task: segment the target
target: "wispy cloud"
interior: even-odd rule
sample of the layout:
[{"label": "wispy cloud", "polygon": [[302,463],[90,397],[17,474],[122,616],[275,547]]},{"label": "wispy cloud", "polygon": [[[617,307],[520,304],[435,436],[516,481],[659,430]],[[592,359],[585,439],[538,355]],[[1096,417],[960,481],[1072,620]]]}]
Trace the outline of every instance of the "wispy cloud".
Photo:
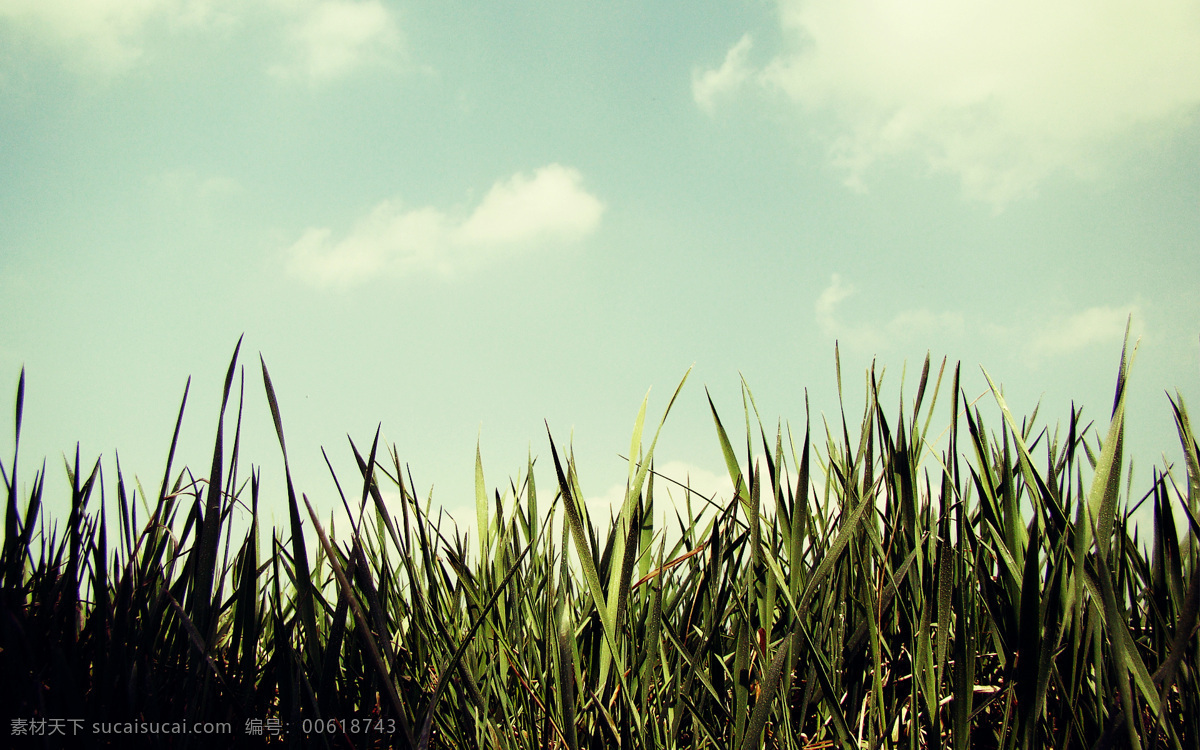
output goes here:
[{"label": "wispy cloud", "polygon": [[279,60],[263,65],[266,71],[280,78],[326,84],[364,67],[393,64],[402,50],[401,35],[394,13],[379,0],[268,0],[257,3],[239,3],[234,0],[0,0],[0,26],[50,52],[69,69],[85,75],[115,76],[124,73],[148,60],[147,50],[156,46],[161,53],[165,37],[183,31],[202,34],[233,29],[268,40]]},{"label": "wispy cloud", "polygon": [[324,83],[344,76],[357,68],[367,65],[388,65],[400,49],[400,33],[394,17],[379,0],[323,0],[303,7],[288,24],[286,37],[291,50],[292,62],[272,66],[271,73],[282,78],[299,78],[315,83]]},{"label": "wispy cloud", "polygon": [[1097,345],[1114,345],[1123,340],[1125,330],[1131,316],[1135,325],[1140,325],[1140,308],[1135,303],[1117,307],[1107,306],[1092,307],[1070,315],[1054,317],[1034,331],[1029,338],[1027,353],[1034,363],[1052,357],[1066,356]]},{"label": "wispy cloud", "polygon": [[697,104],[710,114],[714,111],[717,98],[739,89],[755,71],[747,64],[747,57],[752,45],[752,37],[747,34],[727,52],[724,62],[719,69],[705,71],[698,68],[693,71],[692,82],[693,97]]},{"label": "wispy cloud", "polygon": [[843,283],[839,274],[832,274],[830,285],[825,288],[818,297],[814,306],[816,319],[823,333],[829,336],[835,336],[843,328],[843,324],[837,319],[837,309],[841,302],[854,293],[855,289],[852,285]]},{"label": "wispy cloud", "polygon": [[750,41],[745,36],[731,49],[720,69],[694,76],[693,90],[698,106],[710,110],[715,95],[737,84],[780,93],[810,118],[816,112],[829,118],[806,119],[806,129],[829,120],[829,158],[844,171],[848,185],[863,187],[866,172],[880,160],[916,154],[931,169],[957,176],[966,195],[1001,207],[1013,199],[1032,194],[1046,177],[1061,170],[1086,175],[1113,140],[1142,125],[1177,123],[1200,108],[1200,17],[1192,0],[1155,0],[1145,3],[1091,3],[1078,0],[996,2],[845,0],[779,0],[780,22],[787,48],[759,70],[747,70],[744,59]]},{"label": "wispy cloud", "polygon": [[85,3],[74,0],[4,0],[0,5],[0,24],[21,36],[36,39],[62,56],[67,66],[82,71],[90,69],[103,73],[119,73],[133,66],[143,55],[142,35],[147,24],[157,16],[173,12],[182,16],[188,11],[186,3],[178,3],[171,0],[91,0]]},{"label": "wispy cloud", "polygon": [[316,286],[341,289],[365,282],[377,275],[404,276],[421,270],[449,274],[486,261],[504,253],[515,253],[580,240],[596,230],[606,206],[582,187],[582,176],[577,170],[552,163],[535,171],[532,175],[518,174],[496,183],[473,211],[459,219],[434,207],[410,208],[395,200],[382,201],[343,238],[335,240],[329,228],[310,228],[286,251],[288,272]]},{"label": "wispy cloud", "polygon": [[950,311],[936,312],[923,308],[902,310],[883,322],[849,322],[840,312],[841,303],[857,293],[857,289],[851,284],[843,282],[839,274],[833,274],[829,285],[819,294],[814,306],[814,314],[819,327],[826,336],[838,339],[842,344],[861,351],[877,352],[888,349],[893,344],[926,341],[935,336],[961,336],[964,326],[962,314]]},{"label": "wispy cloud", "polygon": [[201,202],[231,197],[245,192],[243,186],[235,179],[221,175],[201,175],[190,169],[175,169],[152,175],[147,178],[148,184],[155,189],[182,200]]}]

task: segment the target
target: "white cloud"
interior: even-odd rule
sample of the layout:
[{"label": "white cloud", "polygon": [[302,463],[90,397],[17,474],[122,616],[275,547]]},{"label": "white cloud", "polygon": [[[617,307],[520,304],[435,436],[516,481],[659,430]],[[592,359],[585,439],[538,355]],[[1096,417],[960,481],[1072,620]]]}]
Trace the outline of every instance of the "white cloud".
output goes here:
[{"label": "white cloud", "polygon": [[1120,307],[1103,306],[1090,308],[1068,316],[1059,316],[1046,323],[1031,336],[1028,347],[1028,355],[1037,361],[1047,357],[1067,355],[1099,344],[1112,345],[1123,340],[1126,325],[1132,315],[1136,323],[1140,317],[1139,306],[1130,304]]},{"label": "white cloud", "polygon": [[310,227],[288,250],[287,271],[314,285],[344,289],[381,274],[402,276],[422,270],[447,274],[469,267],[505,252],[519,252],[545,245],[579,240],[596,230],[605,207],[601,201],[583,189],[580,172],[554,163],[535,171],[532,176],[518,174],[505,181],[497,182],[474,211],[464,219],[457,219],[434,207],[408,208],[398,201],[384,201],[359,222],[346,237],[335,241],[331,229]]},{"label": "white cloud", "polygon": [[[719,505],[726,505],[733,497],[733,485],[726,472],[717,473],[697,465],[682,461],[671,461],[655,465],[654,469],[659,475],[654,480],[655,515],[654,522],[656,531],[667,528],[670,540],[677,538],[676,510],[682,518],[687,518],[685,500],[686,490],[679,485],[686,485],[694,493],[691,500],[693,512],[698,516],[704,511],[707,517],[711,517],[711,507],[701,498],[709,498]],[[612,485],[603,493],[585,496],[585,505],[589,517],[596,526],[602,529],[619,514],[625,499],[626,486],[624,482]]]},{"label": "white cloud", "polygon": [[[788,48],[752,75],[742,68],[746,37],[734,45],[721,68],[694,80],[712,80],[715,91],[724,91],[724,83],[751,81],[764,90],[780,92],[807,114],[831,115],[830,159],[845,171],[847,183],[860,187],[865,173],[876,161],[914,154],[932,169],[957,176],[968,196],[1002,206],[1009,200],[1032,193],[1043,180],[1057,171],[1090,174],[1106,146],[1139,126],[1180,123],[1200,108],[1200,9],[1193,0],[1153,0],[1146,3],[1014,0],[1010,2],[945,0],[779,0],[780,22]],[[711,96],[696,100],[703,107],[711,106]]]},{"label": "white cloud", "polygon": [[697,104],[710,114],[714,111],[716,98],[738,89],[754,71],[747,64],[746,59],[752,44],[752,37],[747,33],[728,52],[720,69],[706,71],[694,70],[692,80],[693,97]]},{"label": "white cloud", "polygon": [[830,285],[821,292],[814,305],[814,314],[821,331],[828,337],[837,338],[841,344],[863,351],[881,351],[896,343],[923,342],[935,336],[957,336],[963,333],[964,323],[961,313],[947,311],[936,313],[924,308],[902,310],[883,323],[861,322],[854,323],[845,321],[838,313],[840,304],[858,291],[853,285],[843,282],[839,274],[832,274]]},{"label": "white cloud", "polygon": [[[720,504],[726,503],[733,497],[733,485],[726,471],[714,472],[702,467],[682,461],[669,461],[654,468],[661,476],[655,479],[655,497],[665,498],[669,496],[683,513],[686,490],[679,485],[685,485],[696,495],[711,499]],[[693,496],[693,507],[698,513],[703,501]]]},{"label": "white cloud", "polygon": [[602,528],[614,517],[619,514],[625,498],[625,484],[612,484],[604,493],[589,495],[585,493],[584,503],[589,517],[593,524]]},{"label": "white cloud", "polygon": [[553,164],[539,170],[530,178],[522,174],[515,175],[506,182],[495,183],[476,211],[456,230],[456,239],[466,245],[485,245],[534,241],[542,239],[576,240],[594,231],[603,212],[603,203],[580,188],[581,174],[575,170]]},{"label": "white cloud", "polygon": [[63,56],[68,66],[83,71],[90,67],[99,67],[99,72],[114,73],[124,71],[136,63],[143,54],[141,38],[143,29],[152,18],[173,8],[179,9],[181,4],[166,0],[0,0],[0,23],[21,35],[37,38]]},{"label": "white cloud", "polygon": [[295,60],[289,65],[278,65],[271,68],[272,73],[284,78],[303,78],[315,83],[321,83],[342,77],[353,70],[367,64],[385,64],[392,59],[400,44],[400,34],[393,16],[379,0],[324,0],[307,5],[289,25],[287,36]]}]

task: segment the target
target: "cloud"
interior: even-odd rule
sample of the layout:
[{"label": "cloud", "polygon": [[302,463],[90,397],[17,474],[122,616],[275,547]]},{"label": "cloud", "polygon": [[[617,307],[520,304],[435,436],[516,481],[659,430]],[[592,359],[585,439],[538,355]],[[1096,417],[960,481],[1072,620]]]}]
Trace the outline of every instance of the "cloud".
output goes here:
[{"label": "cloud", "polygon": [[403,276],[422,271],[450,274],[504,254],[530,250],[537,247],[580,240],[596,230],[606,206],[583,188],[580,172],[554,163],[535,171],[532,176],[519,174],[495,184],[476,208],[465,218],[457,219],[434,207],[410,208],[395,200],[383,201],[355,225],[348,235],[336,241],[328,228],[309,228],[287,251],[287,271],[314,286],[342,289],[365,282],[377,275]]},{"label": "cloud", "polygon": [[933,336],[957,336],[962,334],[964,326],[962,315],[956,312],[933,312],[925,308],[920,308],[900,311],[882,324],[874,323],[853,323],[845,321],[838,313],[841,302],[855,294],[857,290],[854,286],[843,282],[839,274],[832,274],[830,285],[821,292],[814,305],[814,314],[819,327],[826,336],[838,339],[842,344],[863,351],[876,351],[885,350],[897,343],[928,341]]},{"label": "cloud", "polygon": [[720,69],[693,78],[711,84],[693,91],[700,107],[711,108],[713,95],[739,84],[778,94],[799,107],[808,128],[825,126],[830,160],[844,171],[848,185],[862,187],[867,170],[882,160],[915,156],[930,169],[957,176],[966,196],[990,202],[998,208],[1013,199],[1032,194],[1047,176],[1063,171],[1086,176],[1116,139],[1146,125],[1172,127],[1195,115],[1200,104],[1200,11],[1192,0],[1154,0],[1147,3],[1015,0],[1011,2],[943,0],[779,0],[779,17],[786,49],[759,70],[744,70],[745,36],[731,49]]},{"label": "cloud", "polygon": [[901,311],[884,324],[883,329],[888,338],[892,340],[904,340],[938,333],[958,335],[962,333],[964,325],[962,315],[956,312],[948,312],[934,313],[925,308]]},{"label": "cloud", "polygon": [[[733,485],[726,472],[717,473],[691,463],[677,460],[655,465],[654,470],[660,475],[654,478],[655,528],[659,529],[666,528],[675,532],[675,509],[682,517],[687,518],[685,499],[686,491],[681,485],[686,485],[694,493],[691,501],[693,510],[698,515],[709,507],[702,497],[711,499],[719,505],[727,504],[733,496]],[[585,496],[585,504],[589,518],[601,529],[608,523],[610,519],[618,516],[625,499],[626,486],[623,482],[611,485],[604,493]]]},{"label": "cloud", "polygon": [[176,169],[149,176],[148,184],[153,188],[178,199],[202,203],[208,201],[232,197],[244,193],[244,187],[235,179],[219,175],[202,176],[189,169]]},{"label": "cloud", "polygon": [[594,231],[603,212],[603,203],[580,188],[581,176],[578,171],[553,164],[538,170],[531,179],[523,174],[516,174],[506,182],[495,184],[478,207],[456,232],[457,240],[467,245],[486,245],[534,241],[543,239],[576,240]]},{"label": "cloud", "polygon": [[82,72],[91,67],[105,73],[119,73],[133,66],[143,56],[141,33],[151,19],[181,5],[170,0],[91,0],[85,3],[74,0],[0,0],[0,24],[22,36],[36,38],[64,57],[67,65]]},{"label": "cloud", "polygon": [[379,0],[324,0],[307,5],[288,26],[286,36],[294,57],[290,64],[272,66],[271,73],[283,78],[302,78],[314,83],[322,83],[344,76],[355,69],[368,64],[385,64],[392,59],[400,45],[400,34],[393,16]]},{"label": "cloud", "polygon": [[698,69],[693,71],[692,83],[693,97],[697,104],[709,114],[713,113],[717,97],[730,93],[740,87],[754,72],[745,60],[752,45],[752,38],[748,33],[729,50],[721,67],[716,70],[702,71]]},{"label": "cloud", "polygon": [[824,333],[828,336],[833,336],[842,328],[842,324],[837,320],[836,315],[837,308],[840,303],[855,292],[855,288],[851,285],[843,283],[839,274],[832,274],[830,285],[821,292],[815,304],[815,315],[818,323]]},{"label": "cloud", "polygon": [[1131,304],[1119,307],[1102,306],[1089,308],[1073,315],[1056,317],[1037,329],[1030,338],[1027,353],[1034,361],[1054,356],[1064,356],[1100,344],[1114,344],[1123,340],[1127,322],[1132,314],[1135,321],[1141,317],[1138,305]]},{"label": "cloud", "polygon": [[[686,485],[693,493],[720,503],[729,501],[733,495],[733,485],[726,471],[714,472],[694,464],[682,461],[669,461],[654,468],[661,476],[656,478],[655,483],[656,494],[667,492],[682,511],[686,490],[679,485]],[[693,506],[698,510],[698,501],[694,497]]]},{"label": "cloud", "polygon": [[0,0],[0,28],[49,49],[67,68],[81,74],[110,76],[124,73],[147,60],[147,49],[162,41],[164,34],[186,30],[203,33],[240,27],[245,33],[283,46],[287,61],[269,65],[266,70],[277,77],[323,83],[345,76],[366,65],[389,65],[401,48],[401,37],[395,18],[380,0],[264,0],[258,3],[238,3],[233,0]]}]

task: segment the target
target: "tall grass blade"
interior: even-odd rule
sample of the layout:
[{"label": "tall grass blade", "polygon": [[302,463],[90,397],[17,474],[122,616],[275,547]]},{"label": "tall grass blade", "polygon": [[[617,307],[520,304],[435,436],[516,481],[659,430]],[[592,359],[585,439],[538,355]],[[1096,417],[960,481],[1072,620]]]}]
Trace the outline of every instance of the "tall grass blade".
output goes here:
[{"label": "tall grass blade", "polygon": [[[1116,506],[1120,489],[1126,383],[1129,364],[1126,359],[1126,350],[1129,330],[1127,326],[1118,375],[1113,411],[1107,436],[1104,441],[1088,496],[1091,514],[1096,523],[1095,542],[1099,556],[1107,558],[1111,544],[1116,515]],[[1135,344],[1131,358],[1136,356],[1137,348]]]},{"label": "tall grass blade", "polygon": [[[18,461],[25,386],[25,372],[22,366],[17,391],[15,413],[14,446],[10,473],[5,473],[4,478],[7,497],[6,508],[5,539],[2,556],[4,571],[4,586],[6,590],[15,590],[19,584],[24,562],[21,523],[18,516],[17,495]],[[27,513],[25,525],[28,527],[32,522]],[[4,469],[0,463],[0,473]]]},{"label": "tall grass blade", "polygon": [[191,592],[191,611],[202,632],[207,634],[210,629],[210,611],[221,524],[224,456],[223,436],[224,414],[227,405],[242,341],[240,336],[226,373],[218,419],[214,451],[208,480],[203,522],[200,531],[193,572],[194,577]]},{"label": "tall grass blade", "polygon": [[284,461],[285,482],[287,491],[293,563],[295,570],[296,604],[305,636],[304,640],[305,650],[310,665],[316,666],[322,664],[314,603],[314,590],[296,494],[292,479],[278,402],[265,361],[260,354],[260,360],[265,390]]},{"label": "tall grass blade", "polygon": [[488,502],[479,443],[477,439],[477,445],[475,471],[475,493],[480,561],[487,560],[491,529],[488,514]]}]

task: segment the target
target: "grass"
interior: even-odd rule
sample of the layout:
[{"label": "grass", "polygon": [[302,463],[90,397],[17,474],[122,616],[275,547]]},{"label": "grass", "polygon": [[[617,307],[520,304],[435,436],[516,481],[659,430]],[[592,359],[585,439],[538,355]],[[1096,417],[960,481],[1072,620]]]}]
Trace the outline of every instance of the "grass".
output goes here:
[{"label": "grass", "polygon": [[[18,482],[18,450],[2,469],[8,497],[1,557],[0,696],[12,732],[22,719],[85,719],[80,746],[122,743],[85,730],[95,722],[227,722],[233,732],[221,742],[243,746],[572,748],[1027,748],[1193,748],[1200,739],[1200,544],[1200,459],[1182,398],[1171,399],[1185,460],[1183,471],[1155,470],[1149,487],[1135,492],[1121,478],[1126,356],[1123,350],[1110,424],[1101,434],[1072,411],[1061,434],[1015,418],[993,385],[1001,419],[990,431],[959,388],[959,367],[923,368],[915,400],[888,417],[872,370],[863,420],[824,426],[822,439],[806,420],[803,438],[764,432],[748,388],[745,445],[736,449],[714,407],[711,414],[735,492],[725,499],[684,492],[669,529],[653,527],[666,501],[652,462],[657,435],[643,444],[644,402],[632,436],[626,500],[610,520],[588,517],[572,457],[547,430],[557,487],[537,491],[533,458],[503,491],[487,489],[477,460],[477,535],[460,535],[416,497],[399,455],[374,439],[366,453],[351,445],[360,471],[350,495],[336,486],[353,525],[344,539],[329,538],[311,502],[292,486],[281,414],[265,363],[260,367],[287,474],[288,528],[260,528],[261,472],[243,469],[238,448],[245,380],[236,349],[226,376],[212,462],[203,478],[173,466],[178,423],[161,485],[150,495],[116,472],[108,485],[100,462],[68,465],[69,516],[52,520],[40,513],[47,488],[44,465],[26,486]],[[935,403],[944,389],[951,403],[946,448],[936,453],[928,440]],[[203,736],[143,736],[164,747],[205,746]],[[247,721],[278,720],[280,734],[253,735]],[[1144,536],[1130,518],[1147,503],[1154,523]],[[249,530],[234,536],[234,508],[249,508]],[[19,447],[24,374],[16,398],[16,440]]]}]

